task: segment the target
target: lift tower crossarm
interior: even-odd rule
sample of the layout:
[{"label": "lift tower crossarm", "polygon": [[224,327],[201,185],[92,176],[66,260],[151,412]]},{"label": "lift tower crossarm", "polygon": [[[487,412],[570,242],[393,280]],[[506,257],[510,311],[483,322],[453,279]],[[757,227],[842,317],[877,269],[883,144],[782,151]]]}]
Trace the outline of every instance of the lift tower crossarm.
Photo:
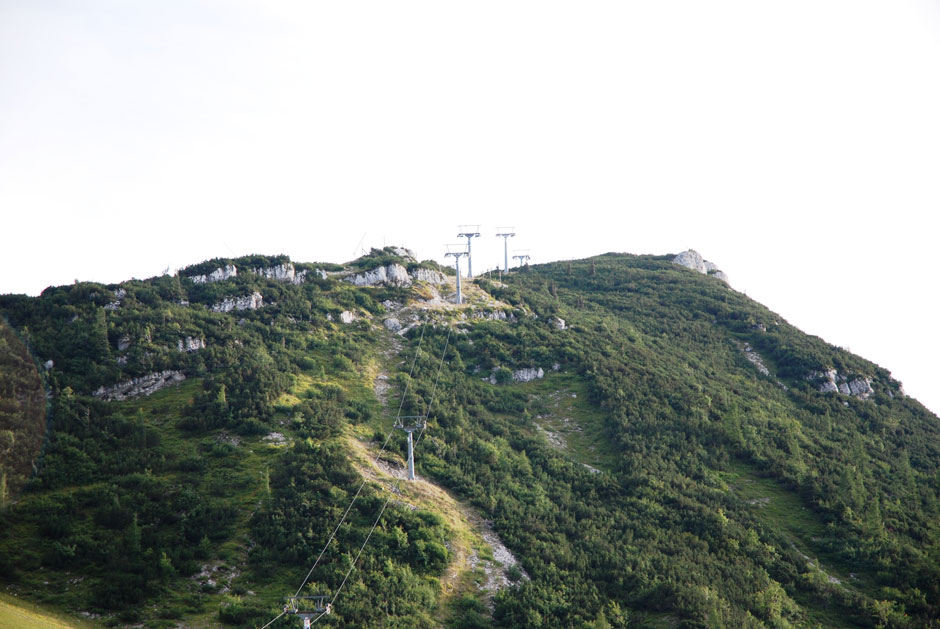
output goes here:
[{"label": "lift tower crossarm", "polygon": [[290,596],[286,597],[286,603],[284,609],[284,613],[298,616],[303,620],[305,629],[309,629],[314,621],[323,615],[332,613],[331,604],[327,602],[329,595],[314,595],[312,596]]},{"label": "lift tower crossarm", "polygon": [[473,277],[472,268],[471,241],[473,237],[478,237],[481,235],[477,229],[465,229],[469,226],[461,226],[461,233],[457,234],[459,238],[467,238],[468,275],[468,279]]},{"label": "lift tower crossarm", "polygon": [[[465,250],[452,251],[445,254],[445,257],[455,257],[456,275],[457,299],[457,304],[462,304],[461,282],[460,267],[460,256],[469,255],[469,252]],[[458,246],[462,247],[462,245],[453,245]]]},{"label": "lift tower crossarm", "polygon": [[498,237],[504,237],[504,273],[508,273],[508,238],[516,235],[514,231],[512,229],[495,234]]},{"label": "lift tower crossarm", "polygon": [[[401,429],[407,433],[408,447],[408,458],[407,462],[408,468],[408,480],[415,480],[414,467],[414,453],[413,432],[417,430],[423,430],[426,426],[427,416],[399,416],[395,428]],[[418,420],[409,422],[407,426],[403,420]]]}]

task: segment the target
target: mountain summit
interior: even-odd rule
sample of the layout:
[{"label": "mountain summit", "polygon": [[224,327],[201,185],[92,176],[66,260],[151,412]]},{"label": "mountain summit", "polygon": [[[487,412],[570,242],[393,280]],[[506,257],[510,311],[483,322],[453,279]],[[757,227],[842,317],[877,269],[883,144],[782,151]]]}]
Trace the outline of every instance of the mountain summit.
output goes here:
[{"label": "mountain summit", "polygon": [[[457,304],[454,272],[399,248],[385,248],[343,265],[295,262],[282,255],[210,260],[165,276],[110,285],[83,283],[46,289],[40,297],[0,295],[0,312],[7,321],[0,350],[0,450],[3,473],[21,479],[6,488],[0,516],[0,581],[4,592],[101,626],[301,626],[299,604],[317,605],[325,623],[353,627],[924,627],[940,623],[940,420],[904,392],[886,369],[803,332],[727,285],[724,275],[693,251],[663,257],[617,254],[532,266],[462,282],[463,304]],[[39,388],[48,395],[48,416],[23,410]],[[410,442],[416,480],[407,480]]]}]

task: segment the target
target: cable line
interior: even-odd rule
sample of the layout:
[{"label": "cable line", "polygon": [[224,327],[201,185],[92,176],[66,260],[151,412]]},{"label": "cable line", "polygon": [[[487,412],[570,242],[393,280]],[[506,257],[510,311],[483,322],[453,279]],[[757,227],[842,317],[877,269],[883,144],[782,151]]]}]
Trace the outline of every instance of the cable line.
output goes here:
[{"label": "cable line", "polygon": [[[343,580],[334,595],[330,602],[330,607],[334,603],[348,579],[351,573],[355,568],[362,553],[384,513],[391,499],[396,493],[403,479],[400,476],[389,493],[380,511],[364,541],[360,547],[354,560],[345,575]],[[430,409],[436,396],[436,391],[449,344],[452,328],[449,328],[447,338],[438,370],[432,390],[432,395],[426,407],[425,417],[429,416]],[[427,423],[425,422],[424,426],[415,439],[415,446],[419,441],[427,429]],[[326,613],[324,612],[312,620],[311,624],[316,622]]]},{"label": "cable line", "polygon": [[[346,509],[341,519],[334,529],[294,596],[298,596],[310,577],[341,526],[344,522],[366,483],[368,479],[364,478],[352,500]],[[422,343],[426,327],[422,325],[421,335],[418,345],[416,349],[409,375],[409,379],[403,391],[398,411],[399,417],[408,391]],[[386,448],[394,431],[394,427],[387,436],[373,463],[374,466],[378,461],[379,457]]]},{"label": "cable line", "polygon": [[262,627],[261,628],[261,629],[265,629],[268,627],[280,618],[285,615],[286,611],[287,610],[283,611],[277,616],[270,621]]}]

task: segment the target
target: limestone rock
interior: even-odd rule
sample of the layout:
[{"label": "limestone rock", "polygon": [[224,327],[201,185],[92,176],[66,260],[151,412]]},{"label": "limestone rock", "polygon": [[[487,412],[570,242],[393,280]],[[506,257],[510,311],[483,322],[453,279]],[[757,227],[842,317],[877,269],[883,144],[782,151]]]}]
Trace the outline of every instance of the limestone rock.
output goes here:
[{"label": "limestone rock", "polygon": [[705,262],[701,255],[695,250],[690,249],[679,254],[673,259],[673,263],[686,267],[704,274],[708,272]]},{"label": "limestone rock", "polygon": [[728,276],[723,272],[713,263],[704,259],[697,251],[690,249],[679,254],[673,258],[673,263],[714,277],[726,283],[729,283]]},{"label": "limestone rock", "polygon": [[216,312],[226,312],[246,310],[254,310],[263,307],[263,300],[262,295],[256,291],[250,295],[227,298],[213,306],[212,310]]},{"label": "limestone rock", "polygon": [[197,284],[212,283],[232,278],[237,276],[237,270],[235,266],[230,264],[217,268],[207,275],[201,275],[189,276],[189,278],[192,282]]},{"label": "limestone rock", "polygon": [[117,310],[122,304],[123,299],[126,297],[126,289],[120,287],[114,291],[115,299],[103,307],[107,310]]},{"label": "limestone rock", "polygon": [[508,315],[505,310],[474,310],[471,315],[471,318],[476,319],[480,319],[496,321],[504,321],[510,318],[511,315]]},{"label": "limestone rock", "polygon": [[388,317],[390,318],[385,319],[384,324],[389,331],[396,332],[401,331],[402,327],[401,321],[397,318],[393,317]]},{"label": "limestone rock", "polygon": [[296,282],[297,274],[293,263],[288,262],[276,266],[257,269],[252,270],[254,274],[276,281],[287,282],[298,284],[303,281]]},{"label": "limestone rock", "polygon": [[54,366],[54,361],[50,359],[51,360],[47,360],[44,364],[44,369],[47,371],[51,370]]},{"label": "limestone rock", "polygon": [[117,344],[118,351],[125,351],[130,347],[131,343],[131,339],[129,335],[125,334],[120,337]]},{"label": "limestone rock", "polygon": [[392,247],[392,252],[397,256],[416,262],[417,260],[415,254],[412,250],[402,247]]},{"label": "limestone rock", "polygon": [[862,378],[860,377],[848,382],[850,394],[861,399],[866,399],[871,396],[874,392],[871,386],[871,380],[867,378]]},{"label": "limestone rock", "polygon": [[807,376],[807,380],[823,380],[817,385],[817,390],[822,393],[838,393],[863,399],[868,399],[874,392],[871,386],[872,379],[865,377],[857,377],[849,381],[845,375],[841,374],[835,369],[829,369],[822,371],[811,371]]},{"label": "limestone rock", "polygon": [[261,439],[264,441],[270,443],[273,445],[282,445],[287,443],[287,439],[282,433],[276,432],[271,432]]},{"label": "limestone rock", "polygon": [[373,286],[381,284],[396,286],[409,286],[412,282],[405,267],[396,263],[385,266],[381,266],[371,270],[345,278],[346,281],[358,286]]},{"label": "limestone rock", "polygon": [[136,397],[147,396],[167,386],[184,381],[186,377],[179,371],[168,370],[153,373],[107,387],[101,387],[93,393],[93,396],[106,401],[120,401]]},{"label": "limestone rock", "polygon": [[183,352],[192,352],[197,351],[206,347],[206,344],[204,339],[196,337],[186,336],[185,339],[178,339],[178,351]]},{"label": "limestone rock", "polygon": [[771,374],[763,361],[763,358],[751,347],[749,343],[745,343],[743,347],[746,359],[749,361],[755,366],[762,375],[768,376]]},{"label": "limestone rock", "polygon": [[566,321],[559,317],[555,317],[550,321],[557,330],[564,330],[567,328]]},{"label": "limestone rock", "polygon": [[544,377],[544,370],[541,368],[537,368],[526,368],[515,370],[513,373],[513,380],[519,382],[529,382],[536,379],[540,379]]},{"label": "limestone rock", "polygon": [[345,324],[350,324],[357,320],[356,314],[350,311],[343,311],[339,317],[341,322]]},{"label": "limestone rock", "polygon": [[433,284],[442,284],[447,283],[447,278],[442,272],[430,269],[420,268],[416,268],[411,273],[412,278],[417,281],[421,281]]}]

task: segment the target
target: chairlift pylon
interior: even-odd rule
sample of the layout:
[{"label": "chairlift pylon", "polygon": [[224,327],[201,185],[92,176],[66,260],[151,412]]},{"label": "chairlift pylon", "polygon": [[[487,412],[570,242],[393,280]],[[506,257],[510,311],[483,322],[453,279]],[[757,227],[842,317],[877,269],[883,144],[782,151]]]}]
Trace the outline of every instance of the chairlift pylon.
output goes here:
[{"label": "chairlift pylon", "polygon": [[310,596],[287,596],[284,609],[284,613],[297,616],[304,620],[304,629],[309,629],[315,619],[323,615],[332,613],[331,603],[327,602],[330,597],[327,595],[314,595]]}]

